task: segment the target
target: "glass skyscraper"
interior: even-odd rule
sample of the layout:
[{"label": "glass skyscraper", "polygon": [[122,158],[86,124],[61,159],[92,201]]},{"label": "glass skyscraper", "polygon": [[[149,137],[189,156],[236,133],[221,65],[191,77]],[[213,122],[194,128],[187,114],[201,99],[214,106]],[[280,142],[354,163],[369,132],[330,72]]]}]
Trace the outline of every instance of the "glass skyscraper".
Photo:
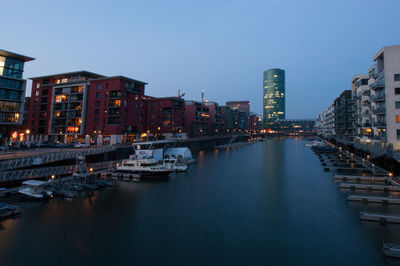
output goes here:
[{"label": "glass skyscraper", "polygon": [[285,119],[285,71],[281,69],[271,69],[264,71],[263,88],[263,109],[264,125],[267,126],[272,124],[275,120],[280,119]]}]

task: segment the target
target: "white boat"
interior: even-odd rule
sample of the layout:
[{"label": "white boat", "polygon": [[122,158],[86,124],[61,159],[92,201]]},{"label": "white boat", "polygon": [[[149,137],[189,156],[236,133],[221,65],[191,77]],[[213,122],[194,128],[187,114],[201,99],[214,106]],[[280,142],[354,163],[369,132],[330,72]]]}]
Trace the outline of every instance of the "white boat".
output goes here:
[{"label": "white boat", "polygon": [[167,148],[164,153],[164,159],[172,158],[176,158],[178,161],[183,163],[190,164],[195,162],[195,160],[192,156],[192,154],[189,148],[185,147],[177,147],[175,148]]},{"label": "white boat", "polygon": [[28,180],[23,182],[21,188],[17,192],[25,197],[33,199],[39,199],[39,200],[53,197],[53,193],[45,188],[48,184],[48,182],[36,180]]},{"label": "white boat", "polygon": [[116,167],[116,171],[118,172],[131,174],[135,176],[139,177],[143,179],[167,179],[170,173],[174,171],[172,168],[169,168],[160,163],[153,157],[137,159],[136,155],[132,155],[128,160],[124,160],[121,164]]},{"label": "white boat", "polygon": [[400,258],[400,245],[398,245],[391,243],[383,243],[382,246],[382,250],[385,255],[385,256],[389,257]]},{"label": "white boat", "polygon": [[163,164],[165,166],[168,168],[170,168],[177,172],[184,172],[188,170],[188,164],[183,162],[179,162],[177,159],[173,158],[169,159],[164,159]]}]

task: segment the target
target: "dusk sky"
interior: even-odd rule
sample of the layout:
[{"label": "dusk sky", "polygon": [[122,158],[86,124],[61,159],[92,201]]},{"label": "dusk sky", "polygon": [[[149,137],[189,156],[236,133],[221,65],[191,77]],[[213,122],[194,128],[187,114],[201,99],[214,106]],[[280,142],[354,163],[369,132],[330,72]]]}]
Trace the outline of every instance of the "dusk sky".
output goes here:
[{"label": "dusk sky", "polygon": [[[0,0],[3,25],[0,29],[1,39],[0,48],[36,58],[36,60],[25,65],[25,78],[58,73],[85,70],[106,75],[121,75],[148,82],[146,94],[153,96],[176,96],[179,89],[186,93],[185,100],[200,100],[201,90],[205,90],[206,99],[217,102],[221,105],[230,100],[250,100],[252,112],[262,114],[263,71],[272,68],[286,69],[286,110],[288,119],[315,118],[345,89],[350,89],[351,78],[356,74],[367,73],[369,67],[373,64],[372,57],[384,46],[400,44],[399,21],[400,0],[347,0],[325,1],[318,0],[212,1],[153,1],[39,1]],[[31,89],[29,84],[27,90],[28,95]]]}]

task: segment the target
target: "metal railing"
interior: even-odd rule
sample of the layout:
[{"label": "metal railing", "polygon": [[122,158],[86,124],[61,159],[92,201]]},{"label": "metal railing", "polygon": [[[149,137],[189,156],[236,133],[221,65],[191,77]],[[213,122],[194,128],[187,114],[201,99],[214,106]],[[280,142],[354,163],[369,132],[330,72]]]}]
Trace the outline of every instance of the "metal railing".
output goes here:
[{"label": "metal railing", "polygon": [[67,150],[56,152],[45,153],[34,156],[25,157],[0,161],[0,172],[5,171],[26,167],[34,165],[38,165],[75,158],[79,156],[83,156],[103,153],[112,151],[116,151],[114,146],[102,146],[100,147],[91,148],[85,149],[75,150],[69,151]]},{"label": "metal railing", "polygon": [[[51,176],[69,175],[77,171],[79,166],[77,165],[71,165],[67,166],[59,166],[39,168],[34,169],[16,170],[0,172],[0,182],[21,181],[30,179],[41,178],[51,178]],[[102,162],[96,163],[92,163],[87,165],[89,169],[91,168],[95,171],[107,169],[114,169],[118,163],[119,163],[123,160],[117,160],[115,161]]]}]

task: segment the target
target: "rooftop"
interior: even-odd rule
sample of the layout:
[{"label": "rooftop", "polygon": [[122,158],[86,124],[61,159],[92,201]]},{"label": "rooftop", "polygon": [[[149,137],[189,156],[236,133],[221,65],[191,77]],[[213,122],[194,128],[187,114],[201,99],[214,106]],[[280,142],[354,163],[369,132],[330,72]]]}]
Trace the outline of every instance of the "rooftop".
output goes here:
[{"label": "rooftop", "polygon": [[31,80],[38,79],[49,78],[54,77],[54,78],[77,75],[80,75],[92,78],[105,78],[105,76],[91,72],[83,70],[79,71],[69,72],[56,74],[43,76],[34,77],[30,78]]},{"label": "rooftop", "polygon": [[15,53],[1,49],[0,50],[0,56],[2,56],[16,59],[24,61],[24,62],[31,61],[35,60],[35,58],[30,57]]}]

